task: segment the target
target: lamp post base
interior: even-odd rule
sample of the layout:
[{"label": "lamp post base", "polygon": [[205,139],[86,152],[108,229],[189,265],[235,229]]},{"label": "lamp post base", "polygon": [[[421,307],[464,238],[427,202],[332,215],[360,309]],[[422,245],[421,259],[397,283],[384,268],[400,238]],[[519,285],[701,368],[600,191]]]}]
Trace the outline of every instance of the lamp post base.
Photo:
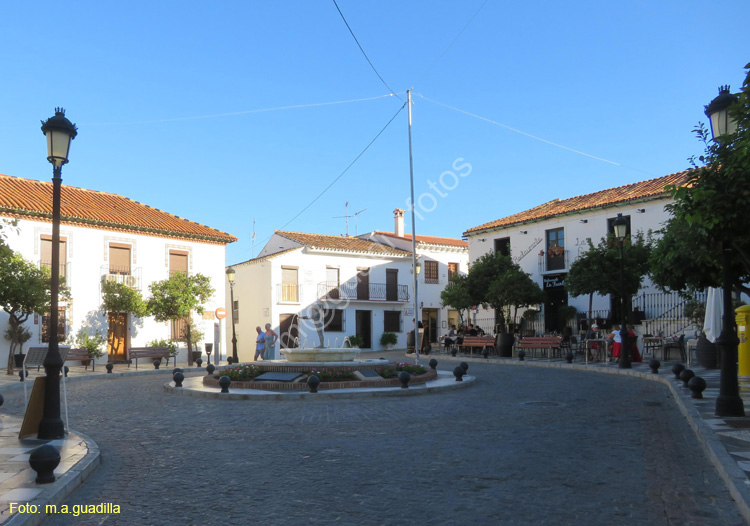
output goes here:
[{"label": "lamp post base", "polygon": [[715,410],[715,415],[721,417],[745,417],[744,404],[742,400],[739,396],[726,395],[728,396],[720,395],[719,396],[716,401]]}]

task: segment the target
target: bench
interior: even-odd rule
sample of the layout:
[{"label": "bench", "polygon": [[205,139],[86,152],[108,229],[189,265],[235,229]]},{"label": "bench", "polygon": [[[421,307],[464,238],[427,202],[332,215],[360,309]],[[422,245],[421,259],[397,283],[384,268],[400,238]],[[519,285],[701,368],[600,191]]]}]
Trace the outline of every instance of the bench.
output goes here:
[{"label": "bench", "polygon": [[551,356],[550,351],[560,350],[562,343],[562,337],[558,336],[532,337],[527,336],[516,343],[516,350],[524,349],[537,350],[545,350],[548,352],[548,356]]},{"label": "bench", "polygon": [[[468,347],[471,349],[475,348],[479,348],[483,350],[486,347],[491,347],[494,351],[495,347],[495,338],[492,336],[464,336],[462,341],[459,345],[462,347]],[[473,354],[473,349],[469,352]]]},{"label": "bench", "polygon": [[[90,356],[87,349],[83,348],[79,348],[75,349],[71,348],[66,350],[65,354],[61,348],[61,355],[63,355],[64,361],[82,361],[82,362],[90,360],[92,368],[92,372],[95,371],[95,362],[94,358]],[[83,363],[86,369],[88,369],[88,364]]]},{"label": "bench", "polygon": [[130,362],[135,358],[136,369],[138,369],[138,358],[145,358],[160,359],[167,358],[167,365],[169,365],[169,359],[173,357],[175,368],[176,366],[176,355],[171,354],[169,348],[165,347],[131,347],[129,351],[129,359],[128,367],[130,366]]}]

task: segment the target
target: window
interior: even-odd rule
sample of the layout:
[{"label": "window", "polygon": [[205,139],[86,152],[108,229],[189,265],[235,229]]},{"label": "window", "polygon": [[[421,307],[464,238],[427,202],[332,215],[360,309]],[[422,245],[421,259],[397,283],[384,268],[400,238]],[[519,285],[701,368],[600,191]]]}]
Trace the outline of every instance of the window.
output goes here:
[{"label": "window", "polygon": [[452,278],[457,277],[459,273],[458,271],[459,267],[459,263],[448,263],[448,276],[449,280]]},{"label": "window", "polygon": [[298,288],[298,269],[295,267],[282,267],[281,271],[282,279],[281,302],[290,302],[295,303],[299,301]]},{"label": "window", "polygon": [[[630,239],[631,231],[631,218],[628,214],[627,216],[623,216],[626,221],[626,237]],[[607,233],[613,235],[614,235],[614,228],[613,224],[616,219],[616,218],[607,218]]]},{"label": "window", "polygon": [[170,321],[170,339],[177,341],[183,341],[185,340],[184,336],[186,328],[186,321],[183,317],[182,319],[174,320]]},{"label": "window", "polygon": [[131,256],[131,246],[117,243],[110,243],[109,248],[109,274],[130,275],[131,271]]},{"label": "window", "polygon": [[401,332],[401,320],[400,311],[384,311],[384,332]]},{"label": "window", "polygon": [[344,332],[344,324],[343,309],[324,309],[324,330],[328,332]]},{"label": "window", "polygon": [[[57,336],[58,342],[64,342],[66,338],[66,307],[58,307],[58,325],[57,330],[58,334]],[[42,321],[41,334],[43,343],[49,343],[50,339],[49,331],[50,315],[46,314],[42,316]]]},{"label": "window", "polygon": [[332,299],[339,299],[339,269],[334,267],[326,267],[326,289],[328,292],[328,297]]},{"label": "window", "polygon": [[425,261],[424,263],[425,283],[430,284],[435,284],[439,283],[438,270],[438,261]]},{"label": "window", "polygon": [[174,273],[179,272],[186,274],[188,273],[188,251],[169,250],[169,276],[172,276]]},{"label": "window", "polygon": [[[41,248],[40,266],[43,267],[51,268],[52,262],[52,236],[48,235],[41,235],[41,243],[40,250]],[[66,239],[61,237],[59,247],[59,274],[60,278],[66,278]]]},{"label": "window", "polygon": [[510,256],[510,240],[509,236],[504,238],[499,238],[494,240],[494,249],[495,253],[505,256]]},{"label": "window", "polygon": [[546,270],[557,270],[565,268],[565,254],[564,231],[563,227],[558,229],[548,230],[546,232],[547,243],[546,258]]}]

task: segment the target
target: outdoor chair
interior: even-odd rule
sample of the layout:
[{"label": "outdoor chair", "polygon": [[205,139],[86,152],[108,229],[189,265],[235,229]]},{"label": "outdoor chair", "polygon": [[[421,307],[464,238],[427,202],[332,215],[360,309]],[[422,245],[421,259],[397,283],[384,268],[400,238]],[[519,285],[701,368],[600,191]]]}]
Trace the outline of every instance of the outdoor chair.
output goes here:
[{"label": "outdoor chair", "polygon": [[678,339],[670,342],[665,342],[663,349],[663,356],[665,361],[669,359],[670,349],[677,349],[680,354],[680,361],[686,361],[685,336],[683,333]]}]

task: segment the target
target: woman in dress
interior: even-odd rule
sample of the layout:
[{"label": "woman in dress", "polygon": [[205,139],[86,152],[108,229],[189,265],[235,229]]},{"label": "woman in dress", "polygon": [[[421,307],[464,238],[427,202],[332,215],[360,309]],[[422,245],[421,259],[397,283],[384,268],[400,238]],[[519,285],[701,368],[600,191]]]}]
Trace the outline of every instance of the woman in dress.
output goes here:
[{"label": "woman in dress", "polygon": [[264,360],[272,360],[276,359],[275,352],[275,344],[278,339],[278,335],[272,329],[270,323],[265,323],[265,345]]}]

